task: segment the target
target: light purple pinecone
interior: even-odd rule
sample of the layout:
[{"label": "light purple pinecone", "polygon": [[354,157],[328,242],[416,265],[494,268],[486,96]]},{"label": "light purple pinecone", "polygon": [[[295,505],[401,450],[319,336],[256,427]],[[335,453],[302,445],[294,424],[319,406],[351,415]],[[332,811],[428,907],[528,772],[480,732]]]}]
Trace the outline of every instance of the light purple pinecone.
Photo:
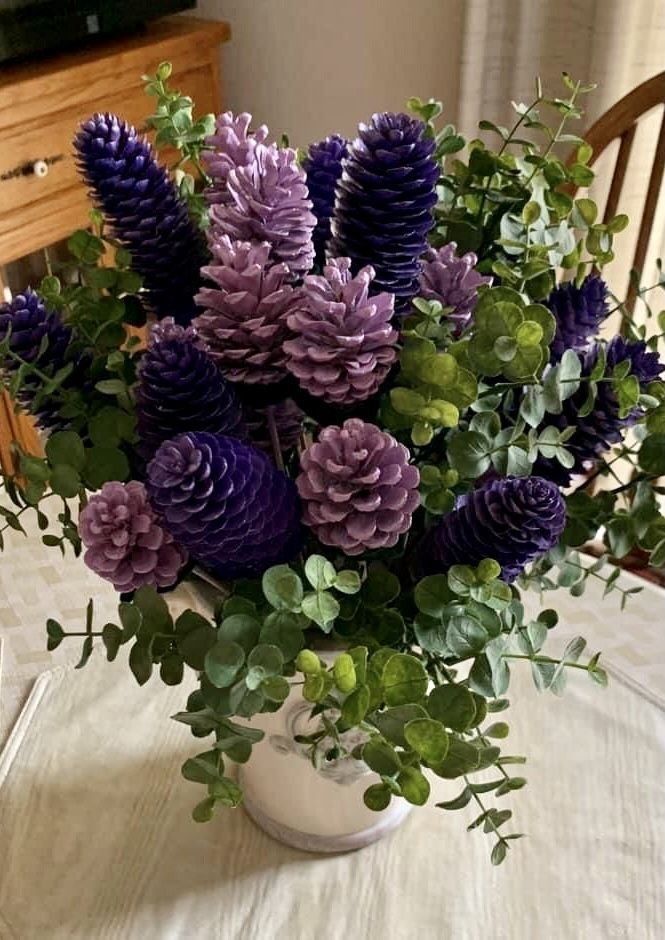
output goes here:
[{"label": "light purple pinecone", "polygon": [[217,117],[215,133],[206,138],[206,146],[210,148],[201,154],[206,171],[213,181],[206,191],[206,199],[209,204],[227,203],[232,200],[227,188],[227,180],[230,171],[240,166],[247,166],[252,162],[256,144],[263,144],[268,141],[269,133],[267,126],[262,125],[250,133],[251,115],[247,113],[235,115],[230,110]]},{"label": "light purple pinecone", "polygon": [[128,483],[107,482],[100,491],[91,496],[79,519],[79,529],[85,550],[84,561],[88,567],[113,584],[116,591],[125,593],[146,585],[167,589],[175,583],[179,572],[187,560],[187,553],[160,524],[149,502],[145,486],[136,480]]},{"label": "light purple pinecone", "polygon": [[331,259],[324,269],[323,276],[311,275],[306,278],[293,312],[287,319],[288,327],[296,337],[284,343],[288,369],[308,393],[329,403],[347,405],[367,399],[377,392],[396,359],[398,334],[391,324],[394,311],[394,295],[385,292],[369,297],[369,287],[376,274],[371,266],[363,267],[354,278],[351,274],[351,261],[347,258]]},{"label": "light purple pinecone", "polygon": [[301,472],[296,482],[304,507],[303,521],[323,544],[341,549],[346,555],[359,555],[365,551],[394,546],[400,536],[409,529],[413,513],[419,504],[419,473],[417,467],[409,463],[410,454],[407,448],[381,429],[356,418],[345,421],[342,427],[330,426],[321,431],[318,442],[309,446],[301,456]]},{"label": "light purple pinecone", "polygon": [[[218,180],[226,179],[226,194],[217,182],[210,197],[216,201],[211,207],[208,237],[212,248],[224,234],[235,240],[250,240],[270,243],[272,261],[286,263],[294,278],[300,278],[312,268],[314,255],[312,235],[316,222],[307,188],[305,171],[298,165],[296,151],[291,148],[283,148],[254,139],[251,145],[245,141],[246,152],[240,147],[235,159],[245,158],[247,162],[227,169],[226,162],[218,171]],[[232,147],[228,160],[234,160]],[[221,191],[221,200],[216,196]]]},{"label": "light purple pinecone", "polygon": [[427,300],[438,301],[445,307],[453,307],[452,311],[447,315],[451,322],[455,333],[459,334],[469,323],[476,305],[478,288],[492,283],[492,278],[478,273],[475,269],[478,259],[472,251],[460,256],[456,253],[457,246],[455,242],[450,243],[438,249],[429,248],[423,256],[419,295]]},{"label": "light purple pinecone", "polygon": [[281,381],[286,375],[285,354],[281,346],[289,334],[286,320],[297,291],[290,283],[290,273],[286,264],[269,261],[271,246],[267,243],[232,242],[228,236],[223,236],[213,247],[213,263],[202,268],[202,275],[217,286],[202,288],[194,300],[206,310],[193,321],[200,338],[207,343],[209,352],[230,381],[252,384],[267,384]]}]

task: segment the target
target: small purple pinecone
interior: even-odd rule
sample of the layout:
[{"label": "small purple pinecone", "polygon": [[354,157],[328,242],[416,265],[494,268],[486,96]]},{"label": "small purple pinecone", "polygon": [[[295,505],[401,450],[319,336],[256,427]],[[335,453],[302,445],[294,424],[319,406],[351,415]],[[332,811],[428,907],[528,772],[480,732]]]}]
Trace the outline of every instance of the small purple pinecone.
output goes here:
[{"label": "small purple pinecone", "polygon": [[226,181],[226,194],[221,186],[216,185],[208,200],[213,202],[210,212],[209,242],[213,248],[223,235],[235,240],[270,243],[272,261],[286,264],[293,278],[300,278],[311,269],[314,256],[312,233],[316,222],[303,171],[298,165],[296,150],[254,140],[253,144],[244,155],[248,162],[221,170],[219,178]]},{"label": "small purple pinecone", "polygon": [[205,241],[189,216],[187,205],[180,197],[165,168],[158,164],[147,139],[138,135],[133,127],[112,113],[94,115],[82,124],[74,142],[79,170],[90,188],[92,199],[110,223],[116,238],[131,254],[133,267],[143,279],[149,304],[158,318],[172,315],[179,323],[188,323],[195,312],[193,297],[200,283],[199,271],[206,258]]},{"label": "small purple pinecone", "polygon": [[345,421],[342,427],[330,426],[321,431],[318,442],[309,446],[301,455],[301,472],[296,482],[304,507],[303,521],[323,544],[341,549],[347,555],[358,555],[366,551],[394,546],[411,525],[412,514],[419,504],[419,473],[417,467],[409,463],[410,455],[408,449],[376,426],[354,418]]},{"label": "small purple pinecone", "polygon": [[184,328],[171,323],[164,329],[163,322],[153,327],[149,345],[139,364],[136,392],[137,429],[140,443],[139,450],[144,459],[149,460],[162,442],[184,431],[206,431],[237,437],[245,437],[242,409],[231,384],[224,380],[215,363],[208,353],[196,345],[196,332],[193,327]]},{"label": "small purple pinecone", "polygon": [[287,367],[309,394],[332,404],[348,405],[365,400],[376,393],[396,360],[398,333],[391,325],[394,308],[394,296],[385,292],[369,296],[369,289],[375,271],[369,266],[362,269],[355,277],[351,276],[351,262],[348,258],[331,259],[322,276],[312,275],[306,277],[302,291],[287,322],[295,338],[285,341],[283,348],[287,355]]},{"label": "small purple pinecone", "polygon": [[[643,415],[642,409],[637,408],[621,419],[619,402],[610,382],[599,382],[593,410],[586,417],[580,417],[579,412],[588,397],[588,382],[582,381],[580,388],[571,396],[565,400],[560,414],[547,414],[545,423],[556,427],[562,431],[571,426],[575,428],[575,432],[565,445],[575,459],[574,467],[567,469],[556,460],[539,457],[534,466],[534,472],[563,486],[569,485],[572,475],[586,472],[593,463],[623,438],[627,429],[635,424]],[[648,385],[659,377],[665,369],[665,363],[661,362],[657,353],[648,351],[643,341],[631,342],[617,335],[606,345],[606,363],[605,376],[610,377],[614,368],[622,362],[630,361],[630,374],[637,377],[642,391],[646,392]],[[597,343],[585,352],[578,353],[582,366],[582,378],[588,378],[598,360],[600,344]]]},{"label": "small purple pinecone", "polygon": [[281,346],[289,334],[287,320],[295,295],[287,264],[270,262],[270,245],[266,243],[233,242],[225,235],[213,247],[213,264],[202,268],[202,275],[216,286],[204,286],[196,296],[196,302],[206,310],[193,321],[201,339],[208,345],[210,353],[230,381],[251,384],[272,384],[286,378],[286,355]]},{"label": "small purple pinecone", "polygon": [[326,258],[326,247],[330,237],[330,222],[334,207],[336,185],[342,174],[343,162],[348,155],[349,140],[336,134],[330,136],[319,142],[310,144],[306,157],[303,162],[309,193],[313,206],[313,212],[317,220],[313,236],[316,261],[323,268]]},{"label": "small purple pinecone", "polygon": [[107,482],[98,493],[92,495],[79,517],[79,529],[85,550],[84,559],[87,566],[100,576],[113,584],[116,591],[123,593],[148,585],[158,588],[169,588],[176,582],[179,572],[187,560],[187,554],[162,527],[150,505],[144,485],[136,480],[128,483]]},{"label": "small purple pinecone", "polygon": [[419,564],[424,574],[443,573],[455,564],[476,566],[483,558],[493,558],[502,566],[501,578],[510,583],[524,570],[525,566],[557,545],[566,523],[565,502],[557,486],[553,482],[534,476],[521,478],[509,477],[497,479],[460,497],[455,508],[428,531],[419,548]]},{"label": "small purple pinecone", "polygon": [[590,340],[598,334],[599,327],[609,314],[607,302],[608,287],[605,281],[598,275],[592,274],[587,276],[578,288],[573,281],[565,282],[554,289],[545,303],[555,317],[557,324],[556,334],[550,348],[552,363],[558,362],[567,348],[582,351],[588,346]]},{"label": "small purple pinecone", "polygon": [[478,288],[492,283],[492,277],[480,275],[475,269],[478,259],[472,251],[460,256],[456,253],[457,246],[454,241],[438,249],[429,249],[424,253],[420,282],[419,295],[429,301],[439,301],[444,307],[453,308],[446,316],[451,322],[454,334],[459,335],[470,323],[478,299]]},{"label": "small purple pinecone", "polygon": [[[0,342],[4,340],[10,330],[9,350],[25,361],[38,365],[40,370],[52,377],[66,364],[71,353],[72,331],[61,319],[58,313],[48,310],[37,293],[29,288],[22,293],[15,295],[10,302],[0,304]],[[46,399],[34,410],[32,398],[41,382],[28,374],[23,381],[19,397],[21,404],[28,410],[36,414],[40,424],[45,428],[55,429],[64,426],[54,401]],[[13,373],[20,367],[20,362],[6,355],[0,362],[0,372]],[[46,340],[46,348],[40,353],[41,345]],[[70,384],[72,380],[71,375],[65,383]]]},{"label": "small purple pinecone", "polygon": [[351,257],[355,271],[368,264],[376,270],[375,292],[386,291],[395,294],[397,311],[404,311],[418,291],[421,257],[427,248],[427,236],[433,224],[433,208],[437,201],[436,188],[440,170],[434,156],[435,141],[427,136],[425,123],[405,114],[381,113],[373,116],[369,125],[360,124],[358,139],[353,143],[337,188],[329,254],[338,257]]},{"label": "small purple pinecone", "polygon": [[162,444],[148,467],[148,489],[152,504],[173,536],[188,549],[193,559],[218,577],[225,579],[260,576],[270,566],[292,560],[302,547],[301,507],[295,485],[285,474],[278,470],[263,452],[234,438],[206,433],[186,433]]},{"label": "small purple pinecone", "polygon": [[237,167],[250,165],[254,158],[254,152],[257,144],[268,144],[269,131],[267,126],[263,125],[250,133],[251,115],[247,113],[236,115],[229,111],[217,116],[215,133],[206,139],[207,150],[203,151],[202,157],[205,168],[213,183],[206,190],[206,200],[210,205],[230,202],[231,198],[227,186],[229,172]]},{"label": "small purple pinecone", "polygon": [[272,407],[274,420],[281,451],[285,453],[293,449],[299,442],[303,429],[305,414],[292,399],[286,399],[271,406],[261,408],[246,406],[244,411],[249,441],[256,447],[273,456],[274,450],[268,423],[268,407]]}]

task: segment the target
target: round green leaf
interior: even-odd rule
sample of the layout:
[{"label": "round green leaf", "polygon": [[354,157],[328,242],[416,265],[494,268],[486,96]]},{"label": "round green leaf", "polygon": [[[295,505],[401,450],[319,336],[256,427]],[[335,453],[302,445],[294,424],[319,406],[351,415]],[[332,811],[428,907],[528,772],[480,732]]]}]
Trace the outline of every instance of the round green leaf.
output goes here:
[{"label": "round green leaf", "polygon": [[367,685],[360,685],[349,695],[342,705],[341,712],[341,716],[344,722],[351,727],[357,726],[364,718],[369,708],[370,700],[370,691]]},{"label": "round green leaf", "polygon": [[446,574],[427,576],[417,583],[414,593],[414,598],[416,605],[420,611],[432,617],[439,617],[450,600],[451,595]]},{"label": "round green leaf", "polygon": [[361,584],[360,576],[357,572],[350,570],[345,570],[336,574],[333,585],[335,589],[341,593],[351,595],[355,594],[360,590]]},{"label": "round green leaf", "polygon": [[538,346],[543,341],[543,330],[540,324],[535,321],[527,320],[518,327],[515,338],[520,347]]},{"label": "round green leaf", "polygon": [[57,464],[52,471],[50,478],[50,485],[54,493],[66,499],[75,497],[79,491],[81,484],[80,476],[77,471],[73,467],[66,464]]},{"label": "round green leaf", "polygon": [[653,434],[644,440],[640,449],[638,457],[638,461],[641,468],[647,473],[659,475],[665,474],[665,434]]},{"label": "round green leaf", "polygon": [[95,446],[86,451],[84,473],[85,479],[89,487],[93,489],[101,488],[104,483],[112,481],[125,481],[130,473],[129,463],[125,454],[117,448],[104,446]]},{"label": "round green leaf", "polygon": [[194,821],[201,823],[210,821],[214,814],[216,800],[212,797],[207,797],[195,806],[192,812],[192,817]]},{"label": "round green leaf", "polygon": [[340,612],[339,602],[327,591],[317,591],[306,594],[302,601],[302,613],[313,621],[327,632],[332,628],[332,624]]},{"label": "round green leaf", "polygon": [[204,668],[206,675],[212,684],[218,688],[225,688],[232,684],[245,660],[245,652],[239,644],[226,640],[220,640],[205,654]]},{"label": "round green leaf", "polygon": [[296,668],[306,675],[318,675],[322,670],[322,664],[317,654],[311,650],[306,649],[300,651],[296,659]]},{"label": "round green leaf", "polygon": [[428,800],[430,793],[430,785],[427,779],[421,771],[417,767],[408,766],[403,769],[398,776],[397,781],[401,789],[402,796],[411,804],[419,806],[424,805]]},{"label": "round green leaf", "polygon": [[373,737],[364,745],[362,752],[362,758],[369,768],[380,775],[387,776],[392,776],[400,770],[401,766],[401,762],[399,757],[393,747],[387,742],[379,738]]},{"label": "round green leaf", "polygon": [[386,704],[392,706],[419,702],[423,699],[427,691],[428,679],[427,674],[421,662],[413,656],[402,653],[395,653],[387,662],[384,667],[382,677],[382,683]]},{"label": "round green leaf", "polygon": [[367,789],[364,793],[363,798],[365,804],[369,809],[377,812],[386,809],[390,803],[391,799],[391,790],[384,784],[374,784]]},{"label": "round green leaf", "polygon": [[342,653],[335,660],[332,671],[335,684],[339,691],[346,693],[352,692],[356,685],[356,674],[355,665],[352,657],[347,653]]},{"label": "round green leaf", "polygon": [[493,353],[503,362],[511,362],[516,353],[518,344],[516,339],[511,336],[500,336],[494,341],[493,348]]},{"label": "round green leaf", "polygon": [[449,684],[434,688],[427,699],[426,708],[431,717],[442,723],[446,727],[458,731],[465,731],[474,723],[476,708],[472,693],[462,686]]},{"label": "round green leaf", "polygon": [[84,445],[79,435],[72,431],[60,431],[51,435],[46,444],[45,448],[46,456],[53,467],[61,464],[65,464],[79,471],[83,468],[85,457]]},{"label": "round green leaf", "polygon": [[486,583],[499,577],[501,573],[501,567],[498,562],[491,558],[484,558],[479,564],[477,568],[477,577],[482,583]]},{"label": "round green leaf", "polygon": [[265,679],[261,686],[262,691],[269,700],[273,702],[284,702],[290,693],[290,686],[288,680],[281,676],[273,676]]},{"label": "round green leaf", "polygon": [[420,756],[424,760],[431,764],[437,764],[444,760],[448,750],[449,742],[449,737],[445,730],[440,722],[429,718],[420,718],[409,722],[404,729],[404,735],[407,742]]},{"label": "round green leaf", "polygon": [[390,393],[390,401],[393,407],[398,414],[415,415],[426,405],[426,400],[421,394],[406,388],[398,387],[392,389]]},{"label": "round green leaf", "polygon": [[[260,628],[260,624],[254,617],[244,613],[237,613],[225,617],[221,624],[219,631],[220,637],[237,643],[248,653],[256,646],[259,638]],[[242,600],[238,598],[235,600]]]},{"label": "round green leaf", "polygon": [[299,610],[303,595],[303,587],[299,576],[286,565],[279,565],[268,569],[264,574],[262,580],[263,593],[270,604],[277,610]]},{"label": "round green leaf", "polygon": [[312,587],[316,590],[325,590],[334,585],[337,576],[335,568],[324,556],[318,555],[312,555],[307,560],[305,564],[305,574]]},{"label": "round green leaf", "polygon": [[258,667],[263,669],[266,677],[271,676],[281,675],[284,663],[283,657],[280,650],[277,646],[265,644],[260,644],[251,651],[247,659],[247,663],[249,668]]}]

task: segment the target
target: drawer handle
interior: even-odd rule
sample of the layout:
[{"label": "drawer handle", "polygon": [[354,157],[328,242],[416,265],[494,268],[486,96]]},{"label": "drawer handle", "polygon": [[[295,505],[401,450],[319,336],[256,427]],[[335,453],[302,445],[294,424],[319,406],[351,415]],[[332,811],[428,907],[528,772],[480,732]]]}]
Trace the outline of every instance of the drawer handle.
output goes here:
[{"label": "drawer handle", "polygon": [[36,160],[36,161],[23,163],[16,167],[3,173],[0,177],[0,182],[8,181],[23,176],[29,176],[33,175],[39,178],[44,178],[48,173],[51,166],[60,162],[65,159],[65,155],[61,154]]}]

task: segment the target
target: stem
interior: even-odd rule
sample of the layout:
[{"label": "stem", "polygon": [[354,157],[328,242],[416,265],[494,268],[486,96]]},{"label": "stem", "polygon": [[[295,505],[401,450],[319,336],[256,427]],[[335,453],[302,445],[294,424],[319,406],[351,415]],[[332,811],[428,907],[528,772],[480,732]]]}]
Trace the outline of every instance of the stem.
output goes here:
[{"label": "stem", "polygon": [[275,405],[270,405],[266,407],[267,422],[271,443],[276,464],[279,470],[284,473],[285,469],[278,431],[275,418]]},{"label": "stem", "polygon": [[506,849],[509,849],[509,844],[505,838],[502,835],[490,816],[486,815],[488,811],[479,795],[473,790],[472,785],[467,776],[465,774],[464,778],[466,785],[470,788],[473,798],[479,807],[482,813],[485,814],[485,821],[487,821],[495,835],[498,841],[505,844]]},{"label": "stem", "polygon": [[[542,155],[543,160],[548,157],[557,141],[566,123],[570,116],[568,112],[563,114],[560,124],[555,133],[551,138],[549,143],[546,149]],[[569,100],[570,107],[573,106],[582,83],[578,81],[573,92]],[[524,185],[528,187],[534,177],[540,168],[536,165],[531,174]]]},{"label": "stem", "polygon": [[562,661],[546,656],[534,656],[523,654],[507,654],[503,653],[503,659],[519,659],[537,663],[568,666],[568,667],[581,669],[588,672],[587,665],[568,661]]}]

